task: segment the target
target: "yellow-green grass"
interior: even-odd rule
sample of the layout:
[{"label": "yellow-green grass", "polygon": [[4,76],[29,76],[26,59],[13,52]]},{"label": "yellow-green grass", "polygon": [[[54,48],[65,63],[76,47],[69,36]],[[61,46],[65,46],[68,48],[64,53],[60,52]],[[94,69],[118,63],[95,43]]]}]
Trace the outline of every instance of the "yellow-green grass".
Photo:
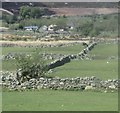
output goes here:
[{"label": "yellow-green grass", "polygon": [[116,93],[106,93],[94,92],[88,91],[90,92],[74,91],[64,91],[46,90],[42,90],[38,91],[34,91],[16,92],[3,92],[3,101],[2,105],[3,111],[117,111],[118,109],[118,94]]},{"label": "yellow-green grass", "polygon": [[[77,54],[78,53],[83,49],[85,48],[81,45],[83,44],[78,44],[80,45],[76,45],[64,47],[54,47],[40,48],[41,47],[37,48],[37,50],[39,50],[41,52],[53,53],[60,54]],[[24,52],[35,52],[36,50],[36,47],[29,47],[31,48],[27,47],[2,47],[2,54],[5,55],[8,53],[22,52],[26,53]]]},{"label": "yellow-green grass", "polygon": [[95,76],[101,79],[113,79],[118,77],[118,61],[116,60],[77,60],[73,61],[62,66],[55,68],[53,74],[52,72],[51,76],[55,76],[64,77],[62,78],[67,77],[86,77]]},{"label": "yellow-green grass", "polygon": [[[91,60],[93,61],[89,60],[77,60],[73,61],[62,66],[58,67],[53,70],[53,73],[50,74],[50,76],[58,76],[63,78],[67,77],[71,78],[72,77],[76,77],[95,76],[101,79],[113,79],[118,77],[118,61],[116,60],[109,60],[111,61],[105,60]],[[15,71],[16,69],[16,64],[14,60],[10,61],[3,61],[3,63],[2,67],[3,71]],[[110,63],[107,63],[108,62]]]},{"label": "yellow-green grass", "polygon": [[114,43],[108,44],[102,43],[98,43],[98,45],[96,45],[94,49],[90,52],[90,55],[94,55],[98,56],[105,57],[118,56],[118,44],[112,44]]},{"label": "yellow-green grass", "polygon": [[[75,77],[80,76],[78,77],[93,76],[97,76],[98,78],[105,79],[110,79],[117,78],[118,76],[118,60],[116,59],[110,59],[109,57],[113,56],[117,57],[118,53],[117,54],[118,47],[117,49],[117,44],[112,44],[98,43],[100,44],[96,45],[94,49],[90,52],[89,51],[89,55],[96,55],[101,57],[105,57],[104,59],[86,60],[79,60],[71,61],[71,62],[59,67],[55,68],[53,73],[49,76],[69,77]],[[76,53],[80,52],[83,47],[81,46],[83,45],[75,45],[73,46],[65,47],[61,47],[43,48],[39,48],[41,52],[51,53],[68,54]],[[3,53],[5,54],[9,52],[29,52],[31,53],[35,51],[35,48],[31,48],[15,47],[3,47]],[[3,61],[2,68],[3,71],[7,71],[5,70],[11,71],[15,71],[16,69],[16,64],[15,60],[9,60],[7,61]],[[49,62],[48,60],[47,62]]]},{"label": "yellow-green grass", "polygon": [[34,52],[35,50],[35,48],[21,47],[2,47],[2,55],[5,55],[9,53],[17,53],[15,52],[19,53],[20,52],[21,53],[22,52],[26,53],[24,52]]},{"label": "yellow-green grass", "polygon": [[66,54],[64,55],[69,54],[79,54],[77,53],[81,52],[82,48],[83,49],[85,48],[81,45],[83,44],[79,44],[79,45],[70,46],[64,47],[55,47],[49,48],[45,48],[42,50],[48,53],[62,54]]}]

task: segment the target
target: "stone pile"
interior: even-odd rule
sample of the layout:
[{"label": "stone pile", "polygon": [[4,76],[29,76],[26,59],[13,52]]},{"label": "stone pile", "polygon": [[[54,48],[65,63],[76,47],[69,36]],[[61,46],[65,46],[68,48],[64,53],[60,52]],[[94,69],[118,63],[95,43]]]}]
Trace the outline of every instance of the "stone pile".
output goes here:
[{"label": "stone pile", "polygon": [[82,60],[84,58],[85,58],[89,51],[91,51],[94,47],[94,46],[98,44],[95,42],[94,42],[90,44],[77,55],[75,56],[80,56]]},{"label": "stone pile", "polygon": [[66,56],[67,55],[60,54],[48,53],[43,53],[41,54],[44,59],[49,60],[59,59]]},{"label": "stone pile", "polygon": [[68,78],[62,78],[56,77],[52,78],[48,77],[43,77],[45,78],[41,77],[36,79],[37,78],[33,78],[28,81],[26,81],[20,84],[16,78],[15,73],[2,73],[1,80],[2,80],[0,84],[1,86],[2,84],[3,88],[6,88],[10,90],[16,90],[21,91],[19,90],[36,89],[46,89],[63,90],[69,90],[67,91],[74,90],[101,90],[106,91],[104,90],[117,91],[118,89],[118,85],[120,81],[116,79],[102,80],[101,80],[94,76],[90,77],[84,77]]},{"label": "stone pile", "polygon": [[[52,59],[50,60],[58,59],[58,62],[61,58],[62,59],[66,58],[66,60],[69,56],[69,60],[74,59],[81,59],[85,58],[88,52],[94,48],[94,46],[98,43],[95,42],[93,43],[92,43],[89,45],[83,50],[79,53],[75,55],[71,54],[73,55],[68,55],[58,54],[54,54],[50,53],[52,54],[44,53],[42,54],[43,58],[45,58],[47,60]],[[27,53],[22,53],[12,52],[11,54],[11,52],[5,55],[2,55],[0,59],[4,60],[15,59],[15,56],[19,56],[19,54],[26,54],[27,56]],[[57,46],[55,45],[41,45],[41,48],[52,47],[57,47],[70,46],[71,45],[72,46],[79,43],[75,42],[74,43],[64,44],[58,44]],[[7,45],[5,43],[5,45],[3,47]]]},{"label": "stone pile", "polygon": [[32,54],[29,54],[25,52],[10,52],[5,55],[2,55],[1,58],[3,60],[7,60],[14,59],[18,56],[23,55],[27,56]]}]

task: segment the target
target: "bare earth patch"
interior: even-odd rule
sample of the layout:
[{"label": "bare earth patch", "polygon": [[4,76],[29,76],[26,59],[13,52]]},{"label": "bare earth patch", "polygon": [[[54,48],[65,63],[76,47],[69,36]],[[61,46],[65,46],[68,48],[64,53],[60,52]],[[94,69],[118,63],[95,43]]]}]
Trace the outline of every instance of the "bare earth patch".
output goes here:
[{"label": "bare earth patch", "polygon": [[70,16],[81,15],[79,16],[88,15],[92,15],[93,13],[100,14],[109,14],[118,12],[118,9],[116,8],[50,8],[50,10],[56,12],[56,15],[65,15]]},{"label": "bare earth patch", "polygon": [[64,40],[60,40],[58,41],[0,41],[0,45],[3,44],[14,44],[22,46],[31,45],[41,45],[42,44],[47,45],[51,45],[64,44],[75,43],[79,43],[86,42],[86,43],[89,41],[83,41],[79,40],[71,41],[66,40],[62,41]]}]

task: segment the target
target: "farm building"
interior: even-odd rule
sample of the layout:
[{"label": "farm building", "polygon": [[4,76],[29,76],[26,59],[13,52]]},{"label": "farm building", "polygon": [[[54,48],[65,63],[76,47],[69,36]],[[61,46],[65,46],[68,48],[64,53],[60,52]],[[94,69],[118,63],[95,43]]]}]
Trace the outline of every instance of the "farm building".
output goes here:
[{"label": "farm building", "polygon": [[28,31],[38,30],[38,26],[25,26],[24,29]]},{"label": "farm building", "polygon": [[58,25],[54,25],[50,24],[52,25],[48,26],[48,31],[54,31],[54,28]]}]

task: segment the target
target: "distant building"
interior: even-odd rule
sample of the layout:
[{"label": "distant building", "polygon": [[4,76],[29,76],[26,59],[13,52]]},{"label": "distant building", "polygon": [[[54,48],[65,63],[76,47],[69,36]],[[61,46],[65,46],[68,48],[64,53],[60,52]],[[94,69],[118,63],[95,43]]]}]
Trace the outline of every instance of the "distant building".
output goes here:
[{"label": "distant building", "polygon": [[48,31],[54,31],[54,28],[58,25],[52,25],[48,26]]},{"label": "distant building", "polygon": [[28,31],[31,31],[38,30],[38,26],[25,26],[24,29]]},{"label": "distant building", "polygon": [[42,30],[47,31],[48,29],[49,28],[45,25],[41,27]]}]

